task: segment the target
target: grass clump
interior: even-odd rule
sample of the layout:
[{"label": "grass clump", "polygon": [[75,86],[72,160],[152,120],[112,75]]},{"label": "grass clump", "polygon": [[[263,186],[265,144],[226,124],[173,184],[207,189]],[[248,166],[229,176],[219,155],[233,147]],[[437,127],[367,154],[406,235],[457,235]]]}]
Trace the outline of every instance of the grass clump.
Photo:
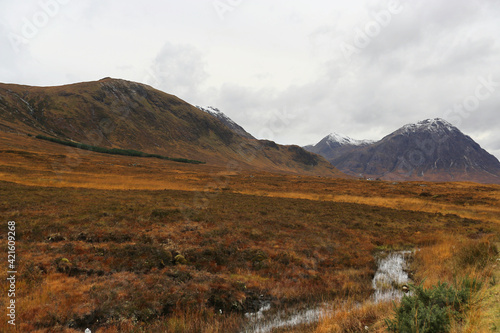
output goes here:
[{"label": "grass clump", "polygon": [[463,247],[461,247],[456,255],[456,264],[458,269],[464,269],[469,267],[473,267],[481,269],[485,268],[487,264],[495,259],[499,252],[495,244],[491,244],[487,241],[475,241],[477,242],[472,242]]},{"label": "grass clump", "polygon": [[417,286],[413,285],[409,286],[412,292],[409,296],[404,296],[399,306],[395,308],[395,318],[386,320],[387,327],[389,332],[418,332],[422,333],[429,332],[449,332],[451,328],[451,324],[452,320],[460,322],[464,320],[464,314],[470,307],[473,295],[481,288],[482,283],[475,279],[464,278],[457,286],[452,286],[446,283],[440,283],[428,289],[424,289],[421,283]]}]

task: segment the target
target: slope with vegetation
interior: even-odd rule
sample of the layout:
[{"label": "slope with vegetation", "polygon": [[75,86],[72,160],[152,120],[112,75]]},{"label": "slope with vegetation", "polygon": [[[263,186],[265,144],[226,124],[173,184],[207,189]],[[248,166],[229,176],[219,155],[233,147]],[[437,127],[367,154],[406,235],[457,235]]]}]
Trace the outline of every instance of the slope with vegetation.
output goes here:
[{"label": "slope with vegetation", "polygon": [[19,134],[44,135],[67,141],[73,141],[88,145],[112,149],[138,150],[151,154],[201,161],[220,166],[237,163],[241,168],[315,175],[346,177],[320,156],[305,151],[297,146],[282,146],[266,141],[261,141],[240,135],[219,119],[195,107],[176,97],[142,84],[116,79],[107,78],[96,82],[87,82],[55,87],[34,87],[9,84],[0,84],[0,131]]}]

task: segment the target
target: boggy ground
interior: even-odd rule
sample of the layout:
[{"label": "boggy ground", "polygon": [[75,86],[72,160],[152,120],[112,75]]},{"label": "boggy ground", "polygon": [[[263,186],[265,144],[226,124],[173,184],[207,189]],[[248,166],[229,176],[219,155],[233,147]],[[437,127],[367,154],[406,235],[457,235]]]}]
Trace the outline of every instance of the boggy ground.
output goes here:
[{"label": "boggy ground", "polygon": [[0,188],[0,210],[6,220],[15,220],[17,224],[20,281],[18,297],[20,304],[19,322],[26,331],[54,327],[92,328],[111,327],[123,322],[149,323],[163,316],[169,318],[179,311],[210,311],[224,315],[254,310],[260,299],[272,300],[278,304],[316,301],[347,296],[365,298],[370,294],[375,265],[373,255],[376,249],[421,247],[435,243],[442,232],[454,233],[458,237],[479,238],[494,232],[494,224],[448,215],[396,210],[358,204],[326,202],[298,199],[264,197],[223,192],[213,196],[203,209],[192,209],[193,192],[183,191],[110,190],[34,187],[2,182]]},{"label": "boggy ground", "polygon": [[[88,327],[95,332],[231,332],[243,327],[243,312],[256,310],[265,301],[281,306],[349,298],[353,302],[364,299],[371,294],[371,280],[376,269],[374,255],[379,250],[411,248],[432,249],[443,262],[460,251],[461,245],[497,239],[500,219],[500,187],[467,183],[446,184],[373,182],[350,179],[337,179],[257,172],[232,165],[221,167],[206,165],[188,165],[160,160],[117,156],[63,149],[53,143],[16,141],[10,137],[2,142],[0,166],[0,210],[5,231],[7,221],[16,220],[18,279],[16,298],[18,302],[18,329],[24,332],[80,332]],[[434,264],[439,268],[440,260],[422,260],[413,273],[418,277]],[[6,332],[9,328],[5,320],[0,322],[0,330]],[[5,306],[7,298],[2,296],[1,307]],[[438,250],[447,243],[446,252]],[[387,311],[380,311],[379,316],[388,315]],[[378,317],[365,322],[375,323]]]}]

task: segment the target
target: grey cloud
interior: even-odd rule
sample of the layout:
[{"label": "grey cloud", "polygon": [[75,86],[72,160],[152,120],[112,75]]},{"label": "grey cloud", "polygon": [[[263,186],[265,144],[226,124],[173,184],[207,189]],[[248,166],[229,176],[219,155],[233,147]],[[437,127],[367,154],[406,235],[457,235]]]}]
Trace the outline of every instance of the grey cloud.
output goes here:
[{"label": "grey cloud", "polygon": [[[100,31],[112,37],[115,30],[118,36],[112,44],[129,50],[111,70],[127,79],[144,82],[193,103],[218,107],[254,135],[270,133],[262,130],[271,127],[273,140],[284,143],[309,144],[335,130],[360,139],[378,139],[407,123],[433,117],[446,117],[446,111],[475,93],[478,77],[493,74],[494,80],[500,83],[500,37],[500,2],[496,0],[424,0],[420,1],[400,0],[405,10],[393,16],[388,24],[348,61],[339,48],[342,42],[353,43],[357,28],[362,29],[373,17],[374,13],[388,8],[389,0],[341,2],[318,0],[312,4],[303,0],[270,3],[264,0],[257,0],[236,6],[221,21],[210,2],[193,6],[194,2],[152,1],[139,10],[127,0],[121,2],[92,0],[91,5],[71,5],[71,15],[80,26],[81,49],[79,62],[104,49],[98,47],[108,44],[95,34]],[[0,74],[3,79],[23,83],[71,76],[72,81],[82,80],[82,74],[58,63],[58,57],[64,57],[64,48],[51,59],[43,58],[48,66],[36,64],[40,49],[33,48],[16,55],[8,49],[7,31],[0,24]],[[500,156],[500,133],[497,128],[500,105],[500,84],[489,98],[481,101],[476,109],[461,118],[460,128],[468,135],[480,137],[484,148]],[[280,72],[267,65],[266,59],[276,55],[307,62],[311,79],[297,78],[294,83],[277,78]],[[235,68],[225,68],[233,74],[225,78],[220,66],[207,66],[206,61],[225,61],[230,56]],[[278,82],[276,86],[248,83],[243,78],[254,78],[258,76],[265,82]],[[126,40],[123,36],[148,36],[146,44]],[[107,68],[101,67],[86,75],[100,79]],[[246,50],[235,58],[231,50],[236,47]],[[331,13],[330,19],[317,20],[317,14]],[[66,31],[59,31],[67,39],[72,37],[70,25]],[[10,1],[8,8],[15,7],[22,13],[22,6]],[[103,51],[103,57],[116,57],[116,53]],[[135,77],[127,77],[135,69],[137,73]],[[48,50],[57,49],[52,44],[46,46]],[[136,49],[133,45],[145,45],[143,49]],[[134,27],[127,26],[133,18]],[[242,79],[228,79],[242,75]],[[50,36],[51,29],[43,32]],[[0,8],[8,6],[0,2]],[[275,52],[280,49],[291,52]]]},{"label": "grey cloud", "polygon": [[200,86],[208,76],[208,74],[205,69],[205,65],[202,52],[193,46],[189,45],[180,45],[167,42],[163,47],[156,57],[151,66],[147,81],[158,88],[170,93],[174,94],[181,98],[191,101],[199,100],[200,92]]}]

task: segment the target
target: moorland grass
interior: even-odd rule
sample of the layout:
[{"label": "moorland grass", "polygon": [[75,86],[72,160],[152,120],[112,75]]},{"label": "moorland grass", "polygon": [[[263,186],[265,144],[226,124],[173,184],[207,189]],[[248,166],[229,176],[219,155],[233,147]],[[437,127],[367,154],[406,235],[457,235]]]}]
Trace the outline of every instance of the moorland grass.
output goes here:
[{"label": "moorland grass", "polygon": [[494,231],[494,225],[488,222],[474,223],[455,215],[444,215],[391,209],[358,204],[256,196],[225,192],[214,194],[203,208],[196,208],[195,193],[187,191],[106,190],[25,186],[6,182],[0,182],[0,209],[7,220],[17,221],[21,279],[22,283],[16,298],[24,305],[18,315],[23,330],[52,329],[71,332],[89,327],[107,331],[132,332],[142,328],[162,331],[166,324],[197,333],[200,325],[207,324],[203,332],[231,332],[237,330],[246,311],[255,311],[261,299],[271,301],[275,307],[347,299],[357,302],[369,298],[375,266],[374,253],[380,249],[434,246],[441,241],[442,232],[455,240],[477,238]]}]

